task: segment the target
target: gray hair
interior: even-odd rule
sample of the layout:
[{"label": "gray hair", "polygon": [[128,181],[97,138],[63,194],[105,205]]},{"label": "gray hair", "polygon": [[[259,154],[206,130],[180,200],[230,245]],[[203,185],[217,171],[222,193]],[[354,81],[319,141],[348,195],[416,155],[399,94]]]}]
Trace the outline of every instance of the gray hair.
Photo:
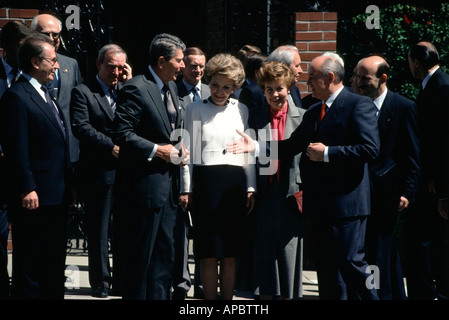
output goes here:
[{"label": "gray hair", "polygon": [[328,58],[324,60],[321,66],[321,71],[323,75],[328,75],[331,71],[335,74],[337,82],[342,82],[344,78],[345,71],[344,66],[344,62],[342,58],[337,54],[332,52],[327,52],[322,55],[323,56],[329,57]]},{"label": "gray hair", "polygon": [[290,66],[294,59],[294,53],[298,53],[299,55],[299,52],[296,46],[292,45],[284,45],[277,48],[267,57],[267,61],[278,61]]},{"label": "gray hair", "polygon": [[113,53],[118,54],[124,54],[126,58],[126,53],[119,45],[115,44],[106,44],[108,45],[104,45],[100,50],[98,54],[97,61],[98,59],[101,63],[103,62],[106,55],[109,51],[113,50]]},{"label": "gray hair", "polygon": [[184,52],[186,49],[186,45],[177,37],[173,35],[165,33],[163,33],[155,36],[152,41],[150,45],[149,52],[149,62],[151,66],[156,66],[159,57],[163,56],[165,60],[169,60],[176,55],[177,50],[181,50]]}]

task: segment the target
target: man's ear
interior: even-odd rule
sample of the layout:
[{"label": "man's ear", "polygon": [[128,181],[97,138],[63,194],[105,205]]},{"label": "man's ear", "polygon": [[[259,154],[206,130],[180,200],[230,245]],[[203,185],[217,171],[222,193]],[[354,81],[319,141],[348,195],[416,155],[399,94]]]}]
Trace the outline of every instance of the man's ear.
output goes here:
[{"label": "man's ear", "polygon": [[387,74],[383,73],[380,78],[380,80],[382,83],[386,82],[387,78],[388,78]]},{"label": "man's ear", "polygon": [[37,57],[32,57],[31,60],[31,65],[32,65],[34,69],[39,69],[39,65],[42,59],[36,56]]}]

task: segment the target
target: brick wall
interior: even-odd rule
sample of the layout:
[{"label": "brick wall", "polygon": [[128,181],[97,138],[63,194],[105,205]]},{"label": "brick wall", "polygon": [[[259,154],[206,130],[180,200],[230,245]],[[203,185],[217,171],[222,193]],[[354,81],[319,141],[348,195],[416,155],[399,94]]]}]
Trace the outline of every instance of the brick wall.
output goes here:
[{"label": "brick wall", "polygon": [[[0,31],[1,33],[1,28],[7,23],[10,21],[15,20],[20,20],[26,23],[27,23],[30,27],[32,18],[39,13],[39,9],[22,9],[4,8],[0,8]],[[0,55],[2,55],[2,50],[0,47]]]},{"label": "brick wall", "polygon": [[335,52],[337,48],[337,12],[297,12],[296,16],[295,43],[300,52],[302,63],[302,68],[304,72],[297,86],[298,86],[303,97],[308,94],[307,79],[308,66],[313,58],[320,55],[324,52],[328,51]]}]

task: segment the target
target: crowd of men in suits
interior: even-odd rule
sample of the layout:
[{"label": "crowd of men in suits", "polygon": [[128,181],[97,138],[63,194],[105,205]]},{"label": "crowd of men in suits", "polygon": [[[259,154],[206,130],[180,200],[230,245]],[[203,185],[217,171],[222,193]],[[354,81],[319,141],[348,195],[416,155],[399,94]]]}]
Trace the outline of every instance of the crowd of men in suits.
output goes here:
[{"label": "crowd of men in suits", "polygon": [[[13,21],[2,27],[1,39],[4,55],[0,64],[0,133],[2,182],[0,220],[0,298],[29,299],[63,299],[64,295],[67,214],[70,206],[82,199],[88,211],[89,277],[93,297],[107,297],[112,289],[125,299],[184,299],[192,284],[187,266],[188,250],[188,215],[178,204],[179,190],[179,168],[190,156],[172,137],[173,130],[182,129],[185,106],[197,99],[206,99],[210,93],[207,85],[201,82],[206,56],[199,48],[188,48],[179,38],[165,33],[157,35],[150,44],[149,67],[134,77],[125,51],[117,45],[106,45],[100,50],[96,64],[99,73],[92,82],[83,84],[77,61],[58,53],[62,23],[52,15],[44,14],[34,18],[30,28],[24,23]],[[306,109],[302,122],[287,140],[279,142],[279,158],[300,155],[304,219],[310,219],[313,230],[320,299],[447,299],[449,292],[449,229],[448,224],[449,190],[449,136],[445,131],[449,113],[449,76],[441,68],[437,49],[430,42],[420,42],[411,47],[408,57],[410,69],[414,77],[422,81],[422,88],[415,102],[386,88],[390,67],[383,56],[373,55],[359,60],[351,80],[352,91],[343,85],[345,63],[337,54],[327,53],[314,59],[309,66],[308,83],[314,103],[304,107],[297,86],[292,87],[290,94],[291,103]],[[254,78],[237,97],[250,108],[256,108],[263,96]],[[259,152],[261,145],[242,132],[243,138],[229,146],[230,152]],[[395,231],[401,211],[405,212],[405,251],[402,257]],[[7,267],[7,241],[10,224],[13,238],[13,270],[11,287]],[[379,267],[380,283],[367,286],[371,266]],[[109,263],[108,239],[113,212],[113,268]],[[200,290],[200,276],[195,270],[195,289]],[[296,66],[296,74],[302,73],[299,60]],[[256,63],[262,64],[266,57],[261,55]],[[296,47],[282,46],[298,53]],[[407,277],[407,293],[403,282]]]}]

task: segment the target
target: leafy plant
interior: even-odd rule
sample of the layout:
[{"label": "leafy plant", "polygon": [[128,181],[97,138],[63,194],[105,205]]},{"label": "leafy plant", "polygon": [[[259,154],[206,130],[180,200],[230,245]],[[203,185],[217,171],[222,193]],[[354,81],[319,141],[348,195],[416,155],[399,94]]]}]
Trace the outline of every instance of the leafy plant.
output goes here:
[{"label": "leafy plant", "polygon": [[415,98],[419,90],[419,83],[411,75],[408,64],[408,51],[412,45],[422,40],[431,41],[438,49],[441,61],[441,66],[445,71],[449,65],[449,3],[442,3],[438,6],[426,7],[426,5],[396,4],[379,8],[379,29],[368,29],[365,24],[369,14],[359,14],[341,23],[340,32],[343,46],[338,45],[345,56],[347,68],[351,71],[359,59],[369,54],[375,53],[382,54],[390,64],[391,72],[388,82],[389,88],[413,99]]}]

